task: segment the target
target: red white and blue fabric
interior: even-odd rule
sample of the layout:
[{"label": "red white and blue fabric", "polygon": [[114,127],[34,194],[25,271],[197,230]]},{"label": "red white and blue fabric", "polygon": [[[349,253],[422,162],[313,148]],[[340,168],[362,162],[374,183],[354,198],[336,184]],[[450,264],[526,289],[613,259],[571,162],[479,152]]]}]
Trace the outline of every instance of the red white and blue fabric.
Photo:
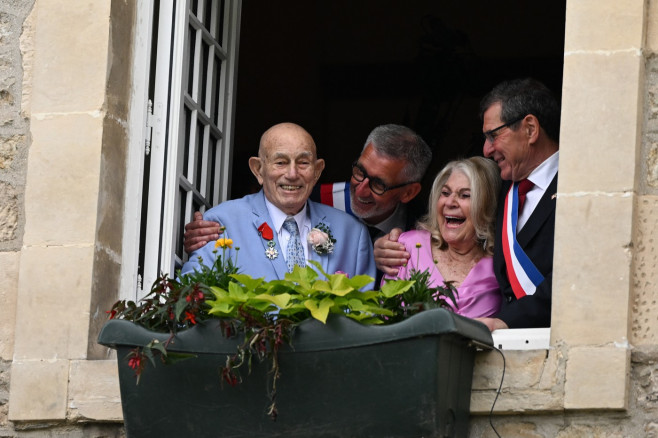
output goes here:
[{"label": "red white and blue fabric", "polygon": [[346,212],[351,215],[353,215],[350,205],[350,186],[349,182],[339,182],[337,183],[332,183],[322,184],[320,188],[320,202]]},{"label": "red white and blue fabric", "polygon": [[519,199],[518,190],[519,182],[514,182],[510,188],[505,200],[502,239],[503,250],[508,277],[514,293],[517,299],[525,296],[534,294],[538,285],[544,280],[543,276],[526,254],[521,247],[516,238],[517,232],[518,207]]}]

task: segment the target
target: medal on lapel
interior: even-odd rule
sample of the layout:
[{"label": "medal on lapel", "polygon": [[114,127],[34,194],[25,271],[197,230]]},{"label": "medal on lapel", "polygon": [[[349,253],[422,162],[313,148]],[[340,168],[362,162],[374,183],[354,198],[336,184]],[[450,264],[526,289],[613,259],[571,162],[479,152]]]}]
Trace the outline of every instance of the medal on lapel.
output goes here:
[{"label": "medal on lapel", "polygon": [[265,221],[257,229],[262,238],[268,241],[267,245],[267,249],[265,250],[265,254],[268,259],[273,260],[278,257],[278,251],[276,248],[276,244],[273,239],[273,231]]}]

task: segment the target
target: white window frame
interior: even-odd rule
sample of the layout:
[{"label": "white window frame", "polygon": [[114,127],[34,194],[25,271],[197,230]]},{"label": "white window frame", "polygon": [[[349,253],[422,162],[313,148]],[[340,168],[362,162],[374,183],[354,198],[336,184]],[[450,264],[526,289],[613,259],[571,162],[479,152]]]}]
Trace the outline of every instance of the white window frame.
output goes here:
[{"label": "white window frame", "polygon": [[[178,161],[179,145],[185,133],[181,131],[181,119],[184,115],[185,86],[183,79],[187,68],[186,57],[190,0],[159,0],[159,17],[153,17],[155,0],[140,0],[137,4],[130,117],[130,134],[124,210],[124,225],[120,298],[136,300],[148,292],[154,280],[162,273],[174,274],[175,267],[183,261],[173,253],[178,231],[176,221],[180,204],[178,191],[180,171]],[[207,200],[206,205],[213,205],[229,198],[237,68],[241,0],[225,0],[227,23],[224,27],[223,39],[226,57],[221,64],[224,85],[220,94],[222,101],[218,104],[223,145],[216,169],[221,178],[216,182],[213,199]],[[148,148],[150,159],[149,187],[145,237],[146,244],[142,279],[138,274],[140,231],[142,216],[143,181],[145,172],[145,152]],[[150,70],[151,48],[157,44],[157,59],[153,76]],[[155,77],[152,104],[149,100],[149,79]],[[152,41],[154,20],[158,20],[158,41]],[[204,9],[205,2],[214,0],[197,0],[200,10]],[[190,210],[184,220],[192,220]]]},{"label": "white window frame", "polygon": [[529,328],[527,329],[509,329],[495,330],[492,334],[494,346],[502,350],[548,350],[550,347],[550,328]]}]

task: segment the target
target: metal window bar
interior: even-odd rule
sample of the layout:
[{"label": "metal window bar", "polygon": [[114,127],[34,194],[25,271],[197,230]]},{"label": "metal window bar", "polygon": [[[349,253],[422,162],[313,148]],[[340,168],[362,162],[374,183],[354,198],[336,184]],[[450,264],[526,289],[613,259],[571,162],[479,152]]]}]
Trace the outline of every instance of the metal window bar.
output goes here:
[{"label": "metal window bar", "polygon": [[184,225],[192,219],[193,212],[197,210],[204,211],[220,201],[220,185],[224,178],[222,161],[227,155],[221,152],[224,137],[223,128],[226,121],[226,115],[220,112],[225,108],[221,99],[226,97],[225,89],[227,85],[222,71],[224,62],[227,58],[226,50],[221,46],[224,30],[228,28],[223,22],[229,15],[225,13],[226,1],[193,1],[192,7],[188,12],[188,52],[185,58],[187,64],[185,68],[183,106],[184,117],[180,120],[184,125],[180,134],[178,178],[179,192],[179,202],[175,203],[176,230],[175,239],[174,270],[180,268],[185,260],[185,254],[183,250],[183,239]]},{"label": "metal window bar", "polygon": [[137,285],[137,298],[143,295],[161,272],[172,274],[184,263],[183,238],[184,224],[190,221],[194,211],[205,209],[228,198],[231,152],[227,140],[232,134],[232,120],[235,104],[233,96],[238,47],[241,0],[164,0],[155,4],[154,12],[163,24],[162,29],[156,24],[153,29],[152,41],[157,41],[157,60],[150,83],[155,96],[153,100],[153,140],[148,148],[149,152],[144,160],[142,209],[140,215],[139,244],[135,245],[139,255],[134,257],[135,271],[132,275]]}]

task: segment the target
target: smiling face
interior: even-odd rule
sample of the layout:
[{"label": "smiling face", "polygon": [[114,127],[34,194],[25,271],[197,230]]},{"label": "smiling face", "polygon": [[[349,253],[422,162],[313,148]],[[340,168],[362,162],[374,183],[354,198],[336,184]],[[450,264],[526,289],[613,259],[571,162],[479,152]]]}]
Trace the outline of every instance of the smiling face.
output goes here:
[{"label": "smiling face", "polygon": [[[527,177],[537,164],[524,126],[525,120],[522,120],[516,130],[509,127],[502,128],[494,133],[494,141],[485,140],[483,147],[483,153],[485,157],[492,158],[498,165],[500,170],[501,178],[505,180],[519,181]],[[500,103],[495,103],[488,108],[484,113],[483,118],[483,132],[489,131],[495,129],[504,124],[500,117],[502,108]]]},{"label": "smiling face", "polygon": [[420,189],[420,183],[414,183],[398,188],[387,191],[381,195],[377,195],[370,190],[369,181],[376,178],[389,187],[407,182],[403,174],[405,167],[405,161],[391,158],[377,152],[371,143],[363,151],[356,163],[367,173],[368,177],[359,182],[352,177],[350,183],[350,206],[355,215],[370,224],[376,224],[388,218],[400,202],[406,203],[415,197]]},{"label": "smiling face", "polygon": [[436,206],[438,225],[441,236],[446,243],[450,246],[456,246],[473,245],[476,241],[476,232],[471,217],[471,185],[469,180],[465,174],[455,170],[451,174],[441,189]]},{"label": "smiling face", "polygon": [[262,186],[266,197],[270,202],[286,214],[293,215],[301,211],[308,198],[324,167],[324,160],[317,159],[315,143],[310,135],[304,129],[297,125],[289,123],[282,123],[271,128],[262,135],[258,157],[251,157],[249,161],[250,168]]}]

